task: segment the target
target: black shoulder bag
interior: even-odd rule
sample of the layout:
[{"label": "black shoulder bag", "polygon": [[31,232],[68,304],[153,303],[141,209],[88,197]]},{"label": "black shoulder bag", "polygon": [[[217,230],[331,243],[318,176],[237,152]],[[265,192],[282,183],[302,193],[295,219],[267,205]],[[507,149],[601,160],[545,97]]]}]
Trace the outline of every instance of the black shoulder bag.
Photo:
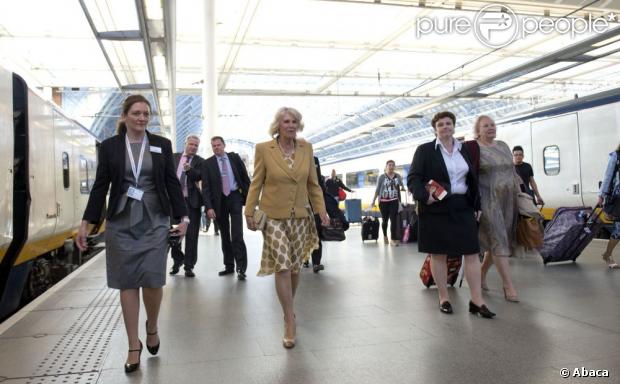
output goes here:
[{"label": "black shoulder bag", "polygon": [[614,194],[614,189],[615,179],[619,170],[620,166],[620,151],[616,151],[617,156],[616,163],[612,177],[610,181],[609,188],[603,204],[603,211],[608,215],[619,221],[620,217],[620,194]]}]

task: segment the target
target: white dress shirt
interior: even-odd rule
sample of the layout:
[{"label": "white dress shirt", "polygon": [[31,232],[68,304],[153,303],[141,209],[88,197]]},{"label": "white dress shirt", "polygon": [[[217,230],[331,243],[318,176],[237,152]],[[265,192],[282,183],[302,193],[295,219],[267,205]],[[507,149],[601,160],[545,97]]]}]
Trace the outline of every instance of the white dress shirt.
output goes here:
[{"label": "white dress shirt", "polygon": [[441,153],[449,175],[451,187],[451,194],[466,194],[468,189],[466,181],[466,176],[469,171],[469,167],[461,153],[462,143],[453,138],[453,148],[452,153],[449,153],[441,142],[437,138],[435,148],[440,147]]}]

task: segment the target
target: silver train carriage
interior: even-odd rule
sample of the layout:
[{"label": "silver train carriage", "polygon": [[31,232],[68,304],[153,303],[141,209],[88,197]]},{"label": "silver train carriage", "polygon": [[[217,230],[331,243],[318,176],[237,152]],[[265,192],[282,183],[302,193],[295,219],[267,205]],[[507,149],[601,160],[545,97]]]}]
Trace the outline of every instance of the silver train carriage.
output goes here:
[{"label": "silver train carriage", "polygon": [[[95,179],[97,140],[86,128],[64,115],[58,107],[44,100],[32,90],[20,76],[0,68],[0,165],[0,202],[0,319],[7,317],[23,303],[38,295],[75,268],[87,257],[73,247],[73,239],[77,232],[90,190]],[[95,228],[93,232],[100,232],[101,228]]]},{"label": "silver train carriage", "polygon": [[[497,138],[506,142],[511,148],[517,144],[524,148],[525,161],[532,165],[536,182],[545,203],[543,214],[547,220],[551,219],[556,209],[562,206],[595,206],[599,188],[608,159],[608,155],[616,149],[620,140],[620,89],[616,89],[544,107],[512,118],[498,119]],[[360,198],[364,209],[368,209],[373,197],[377,179],[384,170],[385,163],[389,158],[396,162],[396,171],[406,179],[415,149],[419,143],[410,143],[405,147],[370,156],[333,163],[322,164],[323,171],[327,176],[333,168],[345,184],[357,192],[351,197]],[[455,136],[467,139],[473,138],[473,127],[459,127],[457,115],[457,131]],[[411,203],[411,195],[407,196]]]}]

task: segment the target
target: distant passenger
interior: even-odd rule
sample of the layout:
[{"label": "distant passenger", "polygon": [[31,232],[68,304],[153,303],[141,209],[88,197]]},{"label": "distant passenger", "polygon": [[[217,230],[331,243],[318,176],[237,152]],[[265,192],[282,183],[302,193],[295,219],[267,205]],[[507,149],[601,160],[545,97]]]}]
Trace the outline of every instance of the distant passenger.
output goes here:
[{"label": "distant passenger", "polygon": [[[349,224],[343,212],[338,208],[338,203],[333,200],[332,196],[327,193],[325,185],[325,178],[321,175],[320,164],[318,159],[315,155],[314,162],[317,174],[319,185],[323,193],[323,198],[327,212],[330,217],[339,219],[342,224],[345,231],[349,229]],[[317,273],[324,270],[324,265],[320,262],[322,262],[323,251],[321,233],[321,220],[320,215],[316,214],[314,215],[316,228],[319,235],[319,248],[314,250],[312,253],[312,265],[314,273]],[[309,268],[309,261],[304,261],[304,267]]]},{"label": "distant passenger", "polygon": [[[598,200],[598,205],[602,205],[605,199],[609,199],[620,195],[620,172],[618,168],[618,159],[620,156],[620,144],[615,151],[610,153],[606,169],[600,189]],[[614,228],[607,245],[606,251],[602,255],[605,262],[610,269],[615,269],[620,268],[619,264],[615,262],[612,256],[612,252],[620,240],[620,217],[613,217],[607,216],[608,219],[614,221]]]},{"label": "distant passenger", "polygon": [[400,205],[401,195],[401,189],[404,188],[401,175],[395,172],[395,162],[391,160],[386,161],[385,173],[380,176],[377,182],[376,190],[370,207],[374,206],[377,199],[379,200],[379,207],[382,217],[382,228],[384,241],[385,245],[389,243],[387,233],[388,219],[390,222],[390,232],[392,245],[398,246],[401,238],[398,223],[398,213]]},{"label": "distant passenger", "polygon": [[522,192],[528,193],[534,200],[537,205],[544,205],[544,201],[539,193],[537,185],[534,179],[534,175],[532,167],[529,163],[523,161],[524,157],[524,152],[522,147],[517,145],[512,149],[513,156],[513,160],[516,171],[523,181],[522,188]]},{"label": "distant passenger", "polygon": [[[120,289],[120,299],[124,322],[128,337],[129,351],[125,366],[125,373],[133,372],[139,368],[141,351],[143,346],[138,336],[140,301],[139,291],[141,287],[146,313],[146,347],[152,355],[157,354],[160,344],[157,334],[159,313],[166,276],[166,265],[169,231],[182,237],[186,231],[189,220],[181,187],[175,172],[171,143],[168,139],[149,133],[146,129],[151,116],[151,106],[147,99],[140,95],[131,95],[124,101],[116,135],[102,142],[99,151],[96,177],[76,240],[77,246],[82,250],[87,249],[88,224],[99,222],[108,190],[111,186],[105,233],[107,282],[110,288]],[[174,229],[170,230],[170,213],[181,223]]]},{"label": "distant passenger", "polygon": [[217,220],[221,233],[221,245],[225,269],[219,272],[219,276],[231,274],[236,271],[238,280],[246,280],[247,258],[247,251],[243,236],[243,220],[242,213],[249,187],[250,181],[245,165],[238,154],[225,151],[226,144],[223,138],[215,135],[211,140],[211,145],[214,155],[202,162],[201,171],[203,198],[208,217],[212,220]]},{"label": "distant passenger", "polygon": [[518,302],[518,296],[510,275],[508,259],[512,252],[512,248],[516,237],[516,226],[518,215],[517,197],[520,190],[521,180],[516,171],[512,161],[512,155],[510,149],[506,143],[495,139],[497,129],[495,123],[490,117],[482,115],[475,120],[474,132],[479,148],[479,172],[478,176],[482,210],[479,235],[481,247],[485,254],[482,266],[482,284],[483,290],[488,290],[486,283],[486,274],[494,262],[502,279],[505,299],[511,302]]},{"label": "distant passenger", "polygon": [[340,201],[339,194],[339,190],[341,187],[344,191],[353,192],[353,190],[349,189],[342,181],[342,180],[337,177],[335,169],[332,169],[331,173],[331,177],[325,181],[326,188],[328,193],[336,199],[336,201]]},{"label": "distant passenger", "polygon": [[219,236],[219,225],[217,224],[217,220],[211,220],[208,216],[206,210],[205,211],[203,206],[202,218],[203,232],[208,232],[209,228],[213,222],[214,230],[214,234],[215,236]]},{"label": "distant passenger", "polygon": [[178,273],[181,266],[184,266],[185,274],[186,277],[195,277],[193,270],[197,260],[197,250],[200,224],[201,220],[202,193],[198,185],[201,177],[200,172],[200,165],[204,159],[197,154],[198,149],[200,142],[200,138],[195,135],[188,135],[185,142],[185,148],[183,153],[175,153],[173,156],[175,164],[176,174],[180,181],[188,210],[188,215],[190,219],[187,229],[185,240],[185,254],[181,251],[180,247],[173,247],[171,250],[171,255],[174,261],[170,274],[174,275]]},{"label": "distant passenger", "polygon": [[[285,330],[282,344],[286,349],[295,347],[296,323],[294,311],[294,298],[298,285],[302,263],[310,258],[311,252],[319,247],[319,240],[312,212],[319,214],[322,225],[329,225],[329,219],[317,177],[311,144],[302,139],[297,139],[297,132],[303,129],[302,115],[293,108],[282,107],[277,111],[268,131],[274,140],[257,144],[255,148],[254,174],[248,195],[245,211],[247,225],[250,230],[257,230],[254,216],[257,205],[266,217],[262,230],[263,246],[259,276],[275,274],[276,291],[284,314]],[[310,210],[309,203],[313,206]]]},{"label": "distant passenger", "polygon": [[[418,146],[414,155],[407,181],[408,187],[418,202],[419,221],[418,252],[431,254],[431,272],[439,291],[439,308],[442,313],[451,314],[453,310],[449,300],[447,285],[447,254],[464,255],[465,263],[465,275],[470,289],[471,299],[469,303],[469,311],[473,314],[479,314],[488,319],[496,315],[488,309],[482,297],[481,288],[478,229],[477,222],[480,216],[480,202],[475,170],[472,164],[472,158],[467,148],[454,138],[455,116],[452,112],[440,112],[433,117],[432,123],[436,136],[435,140]],[[430,181],[440,184],[448,194],[444,197],[436,195],[433,187],[429,186]]]}]

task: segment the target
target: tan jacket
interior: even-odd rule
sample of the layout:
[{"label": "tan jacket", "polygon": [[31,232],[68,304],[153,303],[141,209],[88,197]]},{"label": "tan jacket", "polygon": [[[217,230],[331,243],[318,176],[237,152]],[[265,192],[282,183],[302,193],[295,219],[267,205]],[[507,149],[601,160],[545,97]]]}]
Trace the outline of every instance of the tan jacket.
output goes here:
[{"label": "tan jacket", "polygon": [[245,215],[253,215],[256,206],[266,214],[268,218],[277,219],[284,219],[292,217],[291,212],[294,208],[294,217],[301,218],[310,215],[308,210],[310,202],[315,213],[320,214],[326,212],[322,191],[319,185],[314,164],[312,145],[304,140],[297,138],[297,146],[294,156],[294,167],[290,169],[284,160],[277,142],[274,138],[273,140],[257,144],[255,150],[254,172],[251,185],[249,189],[245,207]]}]

